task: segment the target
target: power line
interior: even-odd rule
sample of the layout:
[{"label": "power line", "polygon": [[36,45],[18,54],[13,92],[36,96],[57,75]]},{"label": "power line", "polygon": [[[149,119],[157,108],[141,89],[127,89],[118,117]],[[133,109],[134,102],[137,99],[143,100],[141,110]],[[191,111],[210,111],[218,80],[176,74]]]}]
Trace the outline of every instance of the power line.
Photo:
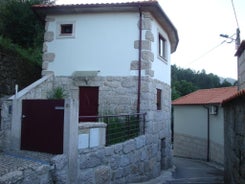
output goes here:
[{"label": "power line", "polygon": [[207,55],[211,52],[218,48],[220,46],[224,43],[228,41],[225,40],[223,41],[219,44],[207,51],[198,57],[187,64],[188,65],[190,65],[197,61],[201,59]]},{"label": "power line", "polygon": [[238,29],[239,27],[239,25],[237,16],[236,11],[233,0],[231,0],[233,10],[236,22],[237,26]]}]

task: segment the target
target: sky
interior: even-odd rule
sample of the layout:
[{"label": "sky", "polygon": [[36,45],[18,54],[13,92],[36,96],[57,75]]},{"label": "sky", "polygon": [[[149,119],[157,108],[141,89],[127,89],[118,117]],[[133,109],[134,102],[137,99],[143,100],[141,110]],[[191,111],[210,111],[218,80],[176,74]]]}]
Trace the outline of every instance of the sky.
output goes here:
[{"label": "sky", "polygon": [[[226,39],[220,36],[220,34],[225,34],[229,36],[235,35],[232,37],[236,39],[236,30],[239,25],[241,40],[245,39],[245,0],[158,0],[158,1],[162,8],[176,28],[179,36],[179,43],[176,52],[171,55],[171,64],[175,64],[179,67],[184,68],[189,68],[197,72],[204,70],[208,73],[212,73],[221,77],[237,79],[237,59],[234,55],[236,51],[235,42],[230,39]],[[56,4],[68,4],[91,3],[101,3],[124,2],[130,2],[134,0],[56,0]],[[233,4],[235,9],[235,13],[234,14]]]}]

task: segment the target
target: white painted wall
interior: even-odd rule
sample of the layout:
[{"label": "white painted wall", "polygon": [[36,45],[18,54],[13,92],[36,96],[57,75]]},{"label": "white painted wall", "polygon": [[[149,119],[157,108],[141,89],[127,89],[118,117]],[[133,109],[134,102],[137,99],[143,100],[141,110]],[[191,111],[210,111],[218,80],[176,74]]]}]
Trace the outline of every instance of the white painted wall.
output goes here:
[{"label": "white painted wall", "polygon": [[[152,51],[154,54],[154,61],[152,64],[152,69],[154,72],[154,78],[163,81],[168,84],[170,85],[171,83],[171,58],[170,44],[169,39],[165,31],[161,28],[157,22],[154,22],[153,24],[152,31],[155,36],[154,37],[154,43],[152,46]],[[159,57],[158,50],[159,49],[158,44],[158,37],[159,33],[166,39],[166,43],[167,51],[168,52],[166,60],[163,60],[163,59]]]},{"label": "white painted wall", "polygon": [[[70,76],[75,71],[100,71],[97,75],[104,76],[125,76],[136,75],[139,73],[130,71],[130,63],[134,60],[138,60],[138,50],[134,48],[134,41],[139,39],[139,30],[138,25],[139,17],[139,13],[106,13],[102,14],[93,14],[73,15],[63,15],[49,16],[55,18],[55,21],[49,23],[48,30],[55,33],[55,39],[51,42],[47,42],[48,52],[55,53],[55,60],[48,65],[48,71],[55,71],[55,75],[62,76]],[[152,64],[152,68],[154,71],[154,78],[164,82],[170,85],[170,46],[167,35],[161,28],[158,23],[153,21],[152,30],[154,37],[154,41],[152,44],[152,51],[154,54],[154,61]],[[74,38],[57,38],[57,23],[69,21],[75,22],[75,34]],[[167,63],[158,58],[158,36],[159,32],[167,39],[168,54]],[[143,39],[145,39],[144,35],[145,31],[143,31]],[[145,75],[143,71],[141,75]]]},{"label": "white painted wall", "polygon": [[55,72],[55,75],[64,76],[70,75],[75,71],[100,71],[99,75],[104,76],[128,76],[130,73],[130,63],[138,58],[138,50],[134,48],[134,41],[138,39],[139,35],[137,24],[139,17],[139,15],[135,13],[122,13],[112,14],[107,13],[103,14],[89,14],[77,15],[55,16],[55,21],[50,23],[48,30],[56,33],[57,22],[68,21],[75,21],[75,38],[68,38],[60,39],[55,36],[55,40],[48,43],[48,52],[52,52],[55,53],[55,60],[49,66],[48,70]]},{"label": "white painted wall", "polygon": [[[184,134],[196,137],[201,138],[207,139],[207,110],[202,106],[195,106],[189,105],[191,106],[174,106],[174,131],[175,133]],[[224,145],[224,119],[223,108],[219,107],[217,115],[210,115],[210,141],[217,143],[221,145]]]},{"label": "white painted wall", "polygon": [[224,145],[224,115],[223,108],[219,107],[218,110],[218,114],[216,115],[210,115],[210,140],[221,145]]},{"label": "white painted wall", "polygon": [[204,107],[200,106],[195,106],[189,105],[191,106],[174,106],[174,133],[176,133],[188,135],[200,138],[207,139],[207,111]]}]

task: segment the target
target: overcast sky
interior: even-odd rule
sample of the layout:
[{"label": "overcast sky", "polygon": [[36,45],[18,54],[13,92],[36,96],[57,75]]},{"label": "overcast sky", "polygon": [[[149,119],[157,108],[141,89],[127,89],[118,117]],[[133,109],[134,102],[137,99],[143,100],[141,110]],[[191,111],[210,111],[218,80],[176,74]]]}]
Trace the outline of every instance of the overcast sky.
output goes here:
[{"label": "overcast sky", "polygon": [[[178,31],[179,37],[179,44],[176,52],[172,54],[171,63],[183,68],[190,68],[196,71],[200,71],[203,69],[208,73],[213,73],[222,77],[228,77],[237,79],[237,58],[233,55],[236,53],[234,40],[232,43],[226,43],[232,40],[229,39],[224,42],[225,39],[219,36],[221,34],[226,34],[230,36],[236,33],[237,23],[238,23],[241,33],[241,40],[245,38],[245,0],[158,0],[162,8],[175,26]],[[56,0],[56,4],[99,3],[122,2],[131,2],[131,0]],[[232,1],[233,1],[238,21],[237,22],[233,10]]]}]

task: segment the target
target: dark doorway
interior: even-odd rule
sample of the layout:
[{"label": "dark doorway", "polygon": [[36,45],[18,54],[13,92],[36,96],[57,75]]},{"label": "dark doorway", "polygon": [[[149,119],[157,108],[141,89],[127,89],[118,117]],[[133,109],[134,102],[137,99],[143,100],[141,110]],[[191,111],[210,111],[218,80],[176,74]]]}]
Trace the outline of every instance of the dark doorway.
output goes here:
[{"label": "dark doorway", "polygon": [[21,137],[21,149],[24,150],[36,151],[49,153],[56,154],[63,154],[63,140],[64,118],[64,100],[23,100],[22,105],[22,114]]},{"label": "dark doorway", "polygon": [[86,122],[97,121],[97,118],[95,117],[82,117],[85,116],[97,116],[98,114],[98,96],[99,88],[97,87],[80,87],[79,98],[79,122]]}]

